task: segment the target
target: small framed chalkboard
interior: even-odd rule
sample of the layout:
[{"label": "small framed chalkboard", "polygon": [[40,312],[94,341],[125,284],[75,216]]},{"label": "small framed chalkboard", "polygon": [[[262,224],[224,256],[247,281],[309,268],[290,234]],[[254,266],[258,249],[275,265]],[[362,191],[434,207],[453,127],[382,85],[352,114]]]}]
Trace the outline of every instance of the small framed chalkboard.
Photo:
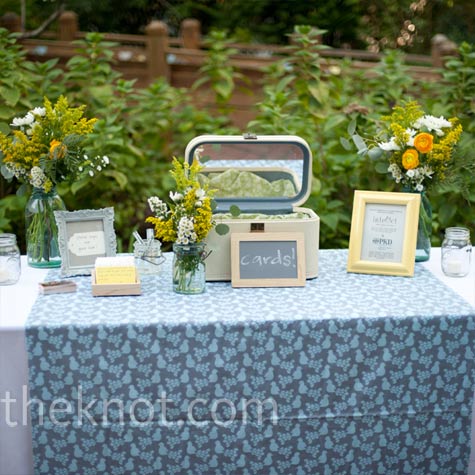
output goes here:
[{"label": "small framed chalkboard", "polygon": [[278,287],[305,286],[305,256],[304,237],[303,233],[256,233],[231,233],[231,278],[233,287]]}]

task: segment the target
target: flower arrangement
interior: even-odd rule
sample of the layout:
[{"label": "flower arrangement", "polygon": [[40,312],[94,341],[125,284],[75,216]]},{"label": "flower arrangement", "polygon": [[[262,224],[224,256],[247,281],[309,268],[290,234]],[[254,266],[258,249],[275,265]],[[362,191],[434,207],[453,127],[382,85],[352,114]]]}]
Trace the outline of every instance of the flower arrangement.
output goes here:
[{"label": "flower arrangement", "polygon": [[[355,132],[355,122],[349,125],[348,131],[358,149],[358,154],[367,154],[370,158],[377,159],[383,156],[387,161],[375,165],[378,171],[384,173],[389,172],[396,183],[401,184],[405,192],[421,192],[421,197],[416,248],[416,261],[424,261],[429,259],[431,244],[432,212],[429,200],[424,192],[433,184],[448,181],[455,182],[462,169],[458,160],[453,153],[462,133],[462,127],[459,123],[457,118],[436,117],[425,113],[415,100],[393,108],[391,115],[380,117],[384,126],[377,136],[370,141],[366,141]],[[342,141],[343,146],[350,144],[346,139]]]},{"label": "flower arrangement", "polygon": [[9,136],[0,132],[0,150],[3,154],[1,171],[4,177],[8,179],[15,178],[47,193],[62,181],[78,179],[84,176],[92,176],[110,163],[107,156],[91,158],[84,152],[84,141],[92,131],[97,118],[87,119],[83,117],[85,106],[75,107],[70,107],[66,98],[62,95],[54,105],[45,97],[43,107],[36,107],[28,112],[24,117],[15,117],[10,125],[14,128]]},{"label": "flower arrangement", "polygon": [[450,171],[453,150],[459,139],[462,132],[462,127],[456,118],[447,119],[425,114],[420,106],[415,100],[394,108],[392,114],[381,118],[386,127],[381,132],[380,136],[384,141],[377,141],[375,147],[387,156],[389,161],[388,171],[396,182],[414,191],[422,192],[436,181],[443,182]]},{"label": "flower arrangement", "polygon": [[207,187],[202,188],[198,179],[198,175],[202,168],[200,162],[195,158],[191,164],[181,162],[174,157],[171,174],[176,183],[176,191],[170,193],[171,204],[169,206],[156,196],[149,198],[148,203],[151,210],[155,216],[148,217],[146,221],[154,225],[156,237],[166,242],[173,242],[186,245],[203,241],[215,224],[213,220],[211,204],[211,194]]},{"label": "flower arrangement", "polygon": [[15,117],[10,125],[13,130],[8,135],[0,132],[0,153],[1,173],[7,179],[17,178],[22,184],[19,191],[29,185],[33,186],[33,192],[26,206],[25,214],[28,263],[34,267],[58,267],[61,263],[57,239],[58,230],[53,211],[65,209],[64,204],[56,191],[56,185],[67,180],[71,181],[89,176],[93,176],[109,164],[108,156],[90,158],[84,150],[87,137],[93,130],[96,119],[87,119],[83,117],[85,106],[70,107],[65,96],[60,96],[56,103],[52,104],[46,97],[42,107],[36,107],[28,112],[22,117]]},{"label": "flower arrangement", "polygon": [[156,196],[149,198],[148,203],[151,210],[155,216],[148,217],[146,221],[154,225],[156,237],[164,241],[174,243],[173,287],[177,293],[199,293],[204,291],[205,280],[204,271],[204,260],[207,256],[203,241],[215,224],[212,213],[212,193],[206,185],[202,187],[198,178],[202,167],[196,155],[192,163],[182,163],[174,157],[171,174],[176,183],[176,190],[170,193],[171,202],[169,206]]}]

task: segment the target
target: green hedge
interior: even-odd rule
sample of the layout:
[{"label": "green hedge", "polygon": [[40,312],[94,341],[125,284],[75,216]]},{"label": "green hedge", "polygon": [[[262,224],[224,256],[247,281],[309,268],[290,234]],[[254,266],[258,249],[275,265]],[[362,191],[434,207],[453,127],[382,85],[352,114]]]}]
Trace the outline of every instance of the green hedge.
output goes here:
[{"label": "green hedge", "polygon": [[[313,183],[311,196],[306,204],[320,215],[322,223],[320,239],[322,248],[340,248],[348,245],[354,189],[394,191],[395,185],[387,175],[376,173],[374,164],[368,158],[342,148],[341,139],[348,137],[347,126],[356,118],[359,134],[373,134],[378,116],[390,113],[393,104],[416,98],[432,115],[459,116],[465,131],[457,153],[466,158],[467,166],[460,181],[431,191],[430,196],[434,211],[434,245],[439,244],[442,231],[449,226],[462,225],[474,228],[475,219],[473,178],[475,115],[475,51],[472,45],[461,44],[459,57],[450,61],[442,72],[443,78],[437,82],[415,81],[407,72],[397,51],[389,51],[370,78],[352,68],[350,62],[342,61],[329,68],[324,68],[317,37],[320,31],[304,26],[295,27],[295,38],[285,61],[270,68],[264,87],[264,99],[258,106],[258,115],[247,128],[258,134],[296,134],[308,141],[313,153]],[[201,82],[207,82],[220,100],[220,116],[192,106],[191,92],[172,87],[160,79],[145,88],[136,88],[133,81],[126,81],[112,68],[110,46],[100,34],[92,33],[78,43],[78,53],[62,70],[54,60],[39,64],[25,61],[25,53],[5,30],[0,30],[0,128],[6,132],[13,116],[25,114],[26,110],[41,104],[44,95],[54,102],[60,94],[65,94],[73,105],[87,104],[86,115],[100,119],[91,138],[93,152],[111,157],[111,165],[105,172],[88,181],[64,185],[59,190],[69,209],[98,208],[114,205],[120,250],[128,250],[132,230],[142,227],[147,213],[146,200],[151,194],[166,198],[171,187],[168,171],[173,156],[183,156],[186,144],[195,136],[206,133],[217,134],[240,133],[228,122],[228,94],[223,94],[223,84],[232,89],[237,73],[231,68],[219,67],[229,54],[224,37],[215,33],[215,41],[221,40],[220,48],[210,48],[208,61],[203,69]],[[0,232],[14,232],[23,240],[23,210],[26,198],[14,195],[18,185],[0,180]],[[219,61],[213,61],[212,55],[219,55]]]}]

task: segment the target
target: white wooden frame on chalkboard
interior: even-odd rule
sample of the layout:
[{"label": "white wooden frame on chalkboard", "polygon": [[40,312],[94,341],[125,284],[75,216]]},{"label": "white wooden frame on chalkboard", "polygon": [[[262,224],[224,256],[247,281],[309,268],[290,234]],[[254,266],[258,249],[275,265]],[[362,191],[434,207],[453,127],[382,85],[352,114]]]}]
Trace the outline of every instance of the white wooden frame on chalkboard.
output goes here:
[{"label": "white wooden frame on chalkboard", "polygon": [[348,272],[402,276],[413,276],[414,270],[420,202],[420,193],[406,193],[363,191],[357,190],[354,194],[353,212],[351,226],[347,268]]},{"label": "white wooden frame on chalkboard", "polygon": [[[252,233],[231,233],[231,281],[233,287],[281,287],[304,286],[306,281],[304,233],[276,233],[254,232]],[[292,256],[284,256],[277,250],[279,254],[271,255],[256,255],[247,259],[247,264],[252,264],[260,265],[259,262],[266,263],[263,265],[276,265],[272,273],[273,277],[261,277],[257,278],[244,276],[243,267],[244,260],[241,254],[241,243],[247,242],[260,243],[264,252],[267,244],[271,244],[275,252],[275,243],[279,242],[286,243],[294,243],[293,249],[296,255]],[[290,270],[295,276],[290,276],[279,277],[279,264],[282,270],[286,267],[285,271]]]},{"label": "white wooden frame on chalkboard", "polygon": [[[97,257],[111,257],[116,255],[116,237],[114,229],[114,209],[110,207],[96,210],[58,211],[54,212],[55,217],[58,228],[58,242],[61,259],[61,276],[90,275]],[[90,250],[86,249],[79,255],[73,252],[75,249],[74,245],[80,238],[84,244],[89,245]]]}]

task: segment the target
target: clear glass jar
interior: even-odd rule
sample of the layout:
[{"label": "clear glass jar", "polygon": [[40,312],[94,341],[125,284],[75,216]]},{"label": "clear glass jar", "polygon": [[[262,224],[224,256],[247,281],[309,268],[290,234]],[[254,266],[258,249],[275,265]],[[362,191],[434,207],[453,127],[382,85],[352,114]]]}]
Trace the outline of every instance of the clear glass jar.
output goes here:
[{"label": "clear glass jar", "polygon": [[0,285],[12,285],[19,281],[21,270],[20,252],[17,243],[15,234],[0,234]]},{"label": "clear glass jar", "polygon": [[179,244],[175,243],[173,245],[174,256],[173,261],[173,289],[176,293],[187,294],[199,294],[205,292],[205,266],[204,259],[206,258],[205,245],[204,243]]},{"label": "clear glass jar", "polygon": [[135,264],[140,276],[155,275],[159,274],[161,265],[165,259],[161,251],[161,245],[160,241],[153,239],[154,240],[140,242],[136,241],[134,244],[134,252]]},{"label": "clear glass jar", "polygon": [[451,277],[463,277],[467,275],[470,270],[472,246],[470,240],[470,232],[468,229],[460,227],[451,227],[446,229],[444,238],[441,249],[441,263],[444,274]]},{"label": "clear glass jar", "polygon": [[37,268],[55,268],[61,266],[61,260],[58,242],[58,229],[54,214],[54,211],[64,210],[66,209],[63,201],[54,188],[47,193],[40,189],[35,188],[26,206],[25,213],[27,252],[27,261],[29,266]]}]

